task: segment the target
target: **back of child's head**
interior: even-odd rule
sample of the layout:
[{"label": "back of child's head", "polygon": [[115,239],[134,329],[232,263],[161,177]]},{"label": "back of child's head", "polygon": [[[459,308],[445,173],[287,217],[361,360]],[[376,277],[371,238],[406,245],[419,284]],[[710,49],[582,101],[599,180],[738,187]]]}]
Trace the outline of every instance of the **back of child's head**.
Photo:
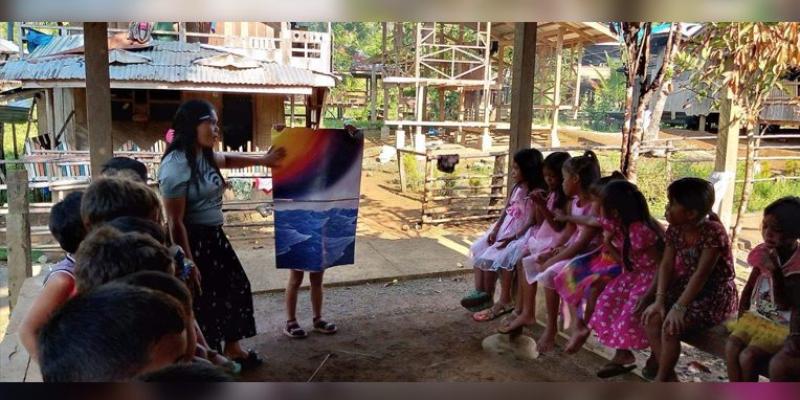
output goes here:
[{"label": "back of child's head", "polygon": [[629,230],[632,223],[642,223],[654,231],[659,238],[657,246],[662,249],[664,245],[664,229],[651,215],[646,198],[636,185],[624,179],[616,178],[607,183],[603,189],[601,196],[604,215],[617,218],[624,233],[623,257],[626,269],[630,251],[630,239]]},{"label": "back of child's head", "polygon": [[596,155],[592,150],[588,150],[581,156],[572,157],[564,163],[563,169],[570,173],[570,174],[578,176],[581,189],[584,191],[588,191],[593,183],[600,178],[600,166]]},{"label": "back of child's head", "polygon": [[[708,215],[712,214],[711,212],[715,199],[715,192],[712,184],[704,179],[692,177],[685,177],[672,182],[668,187],[668,198],[671,202],[675,202],[687,210],[696,211],[698,220],[704,218]],[[713,219],[716,216],[711,215]]]},{"label": "back of child's head", "polygon": [[85,228],[81,219],[80,210],[81,210],[82,192],[72,192],[66,196],[63,200],[55,204],[51,210],[48,226],[51,233],[58,242],[61,248],[68,253],[75,253],[86,234]]},{"label": "back of child's head", "polygon": [[783,234],[796,239],[800,238],[800,197],[794,196],[788,196],[779,199],[773,202],[764,209],[764,216],[773,216],[780,228]]},{"label": "back of child's head", "polygon": [[554,207],[557,209],[563,209],[568,201],[568,197],[564,192],[562,184],[563,180],[563,171],[562,171],[564,163],[572,157],[568,152],[553,152],[546,157],[543,162],[543,172],[546,168],[549,174],[554,175],[557,179],[557,183],[554,187],[553,191],[555,194],[555,198]]},{"label": "back of child's head", "polygon": [[[222,369],[207,362],[191,362],[189,363],[180,363],[171,365],[159,370],[148,373],[137,377],[137,381],[152,383],[167,383],[200,382],[205,383],[234,382],[233,378]],[[168,398],[175,398],[171,396]]]},{"label": "back of child's head", "polygon": [[87,228],[124,216],[138,217],[155,221],[158,217],[160,209],[160,202],[155,192],[143,183],[123,178],[100,178],[91,183],[84,194],[81,204],[81,216]]},{"label": "back of child's head", "polygon": [[76,255],[76,261],[75,272],[78,292],[85,292],[103,284],[136,272],[148,270],[174,274],[173,258],[166,247],[147,235],[139,233],[123,233],[110,226],[101,226],[90,233],[81,245]]},{"label": "back of child's head", "polygon": [[151,220],[135,217],[126,216],[116,218],[105,224],[112,227],[113,227],[123,233],[131,233],[133,232],[145,234],[151,237],[160,243],[166,245],[166,236],[162,225],[156,223]]},{"label": "back of child's head", "polygon": [[147,167],[141,162],[132,158],[126,157],[113,157],[104,164],[102,168],[102,175],[106,177],[122,177],[136,180],[146,184],[147,180]]},{"label": "back of child's head", "polygon": [[535,149],[530,148],[517,151],[514,155],[514,161],[519,168],[523,180],[527,185],[530,190],[537,189],[545,189],[546,187],[542,172],[543,162],[543,157],[540,151]]},{"label": "back of child's head", "polygon": [[[129,285],[112,283],[76,297],[57,310],[39,332],[38,339],[41,372],[45,382],[121,381],[129,379],[145,371],[160,368],[172,362],[164,362],[164,354],[153,354],[157,351],[180,354],[180,336],[186,328],[188,318],[177,301],[164,293]],[[164,340],[175,340],[174,346],[171,341],[163,343]],[[162,365],[153,365],[160,361]]]},{"label": "back of child's head", "polygon": [[141,271],[124,276],[113,281],[116,283],[122,283],[162,292],[176,299],[188,311],[192,311],[192,297],[186,285],[172,275],[163,272],[155,271]]},{"label": "back of child's head", "polygon": [[589,191],[592,196],[598,199],[602,199],[604,189],[610,182],[620,180],[626,180],[625,176],[619,171],[614,171],[611,175],[605,176],[598,179],[590,185]]}]

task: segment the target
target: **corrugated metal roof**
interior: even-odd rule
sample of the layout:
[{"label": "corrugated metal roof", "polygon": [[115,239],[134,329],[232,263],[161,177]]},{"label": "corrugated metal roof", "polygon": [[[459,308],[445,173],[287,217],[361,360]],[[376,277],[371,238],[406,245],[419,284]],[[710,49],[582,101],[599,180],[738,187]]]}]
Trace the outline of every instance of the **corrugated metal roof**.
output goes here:
[{"label": "corrugated metal roof", "polygon": [[[334,82],[332,78],[325,76],[320,79],[319,75],[310,70],[280,64],[252,61],[261,65],[257,68],[238,69],[230,67],[218,67],[197,65],[195,61],[225,54],[227,52],[201,47],[200,43],[189,43],[154,41],[152,47],[140,50],[121,50],[126,54],[140,61],[147,59],[151,61],[134,64],[115,62],[109,66],[111,81],[142,81],[180,83],[199,83],[229,85],[294,86],[333,86]],[[51,57],[63,52],[83,46],[82,35],[71,36],[55,37],[51,43],[38,49],[29,57],[23,60],[10,61],[0,68],[0,80],[40,81],[57,80],[85,80],[84,55],[64,55],[57,57]],[[125,58],[117,57],[116,62]],[[79,36],[80,40],[72,39]]]}]

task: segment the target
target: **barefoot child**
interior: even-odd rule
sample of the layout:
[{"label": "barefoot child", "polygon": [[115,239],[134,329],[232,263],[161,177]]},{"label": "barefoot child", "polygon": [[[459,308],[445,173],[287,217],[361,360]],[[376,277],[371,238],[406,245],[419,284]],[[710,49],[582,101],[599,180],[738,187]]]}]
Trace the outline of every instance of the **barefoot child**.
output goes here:
[{"label": "barefoot child", "polygon": [[643,320],[654,355],[658,362],[657,381],[678,380],[674,370],[680,353],[682,336],[688,332],[708,329],[730,318],[737,310],[737,291],[734,280],[733,258],[729,239],[725,228],[711,211],[714,200],[714,188],[709,182],[698,178],[681,178],[668,186],[668,202],[665,215],[670,225],[666,233],[666,245],[657,276],[657,288],[655,300],[644,312]]},{"label": "barefoot child", "polygon": [[[499,219],[490,230],[474,243],[470,250],[471,260],[475,273],[475,290],[462,299],[462,305],[469,309],[481,309],[472,317],[477,321],[485,321],[492,320],[513,310],[511,295],[511,289],[513,268],[522,257],[522,253],[529,234],[530,228],[534,226],[533,203],[530,197],[530,192],[535,189],[541,189],[545,187],[544,179],[542,175],[542,155],[537,149],[525,149],[515,153],[510,177],[516,182],[510,197]],[[495,305],[493,299],[498,270],[501,270],[501,294],[499,302]]]},{"label": "barefoot child", "polygon": [[535,280],[529,281],[525,274],[524,264],[533,264],[539,255],[550,250],[559,239],[565,224],[556,221],[555,216],[565,211],[569,199],[562,189],[563,179],[562,169],[563,165],[570,157],[569,153],[563,152],[554,152],[546,157],[543,164],[543,176],[549,190],[546,194],[540,191],[533,192],[531,196],[535,205],[536,213],[542,224],[531,235],[526,244],[525,257],[517,263],[517,272],[520,283],[522,296],[518,314],[511,322],[499,328],[498,332],[506,334],[512,333],[518,334],[524,326],[529,326],[535,323],[535,303],[537,284]]},{"label": "barefoot child", "polygon": [[[546,254],[547,258],[542,264],[536,263],[530,264],[524,268],[529,281],[534,280],[541,284],[545,289],[545,296],[548,315],[545,331],[542,336],[537,342],[541,352],[546,352],[552,350],[555,344],[560,300],[554,285],[554,278],[572,258],[600,245],[601,238],[599,229],[585,225],[579,226],[570,223],[562,233],[560,241],[567,240],[564,244],[556,243],[556,247]],[[563,187],[565,194],[573,198],[568,215],[577,216],[597,215],[597,211],[594,206],[589,189],[594,182],[600,178],[600,172],[599,163],[594,152],[586,151],[584,155],[572,158],[565,162],[562,171],[564,177],[563,182]]]},{"label": "barefoot child", "polygon": [[[557,218],[580,226],[585,226],[602,229],[604,241],[603,245],[589,252],[573,258],[554,279],[556,290],[563,301],[570,307],[571,313],[576,317],[573,331],[564,352],[571,354],[577,352],[588,338],[591,332],[588,323],[593,314],[598,296],[609,281],[619,275],[622,271],[622,264],[617,249],[621,249],[624,241],[621,227],[616,221],[603,213],[603,192],[607,184],[613,181],[626,179],[621,173],[615,171],[612,175],[600,178],[590,186],[591,199],[599,215],[571,216],[564,215]],[[582,314],[578,311],[583,306]]]},{"label": "barefoot child", "polygon": [[76,287],[74,271],[75,265],[74,255],[86,235],[80,213],[82,192],[72,192],[65,199],[53,206],[50,216],[49,229],[65,253],[65,258],[54,266],[45,279],[42,291],[31,306],[20,327],[19,331],[20,341],[34,361],[38,359],[38,353],[36,337],[40,329],[47,321],[54,312],[76,294]]},{"label": "barefoot child", "polygon": [[645,331],[641,324],[640,312],[645,304],[652,300],[655,289],[653,285],[657,269],[664,247],[664,228],[651,216],[645,197],[635,185],[626,181],[615,181],[609,183],[603,190],[603,199],[604,231],[608,231],[607,225],[611,224],[618,229],[619,235],[606,242],[605,247],[623,268],[622,273],[607,284],[597,299],[593,315],[587,318],[589,322],[588,327],[595,331],[599,342],[615,350],[615,354],[611,361],[598,372],[598,377],[608,378],[628,372],[634,368],[635,358],[631,350],[648,348],[649,344]]},{"label": "barefoot child", "polygon": [[790,294],[785,281],[789,275],[800,273],[800,247],[797,242],[800,237],[800,197],[785,197],[774,202],[765,208],[762,226],[763,243],[752,250],[748,257],[748,264],[753,267],[749,278],[743,290],[739,308],[739,319],[728,324],[731,331],[726,347],[726,358],[729,381],[757,381],[759,372],[781,348],[789,333],[790,311]]}]

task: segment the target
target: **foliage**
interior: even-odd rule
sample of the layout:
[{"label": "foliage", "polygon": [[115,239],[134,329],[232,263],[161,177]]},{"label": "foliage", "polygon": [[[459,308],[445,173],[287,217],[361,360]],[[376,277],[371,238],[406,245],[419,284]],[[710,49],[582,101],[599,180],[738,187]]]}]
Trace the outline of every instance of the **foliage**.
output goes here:
[{"label": "foliage", "polygon": [[622,126],[608,118],[608,113],[617,112],[622,112],[625,99],[625,75],[621,72],[622,62],[620,59],[610,57],[606,52],[606,64],[609,70],[609,77],[603,77],[600,73],[601,78],[592,96],[585,95],[581,103],[581,110],[586,116],[588,120],[587,127],[593,130],[606,132],[619,131]]}]

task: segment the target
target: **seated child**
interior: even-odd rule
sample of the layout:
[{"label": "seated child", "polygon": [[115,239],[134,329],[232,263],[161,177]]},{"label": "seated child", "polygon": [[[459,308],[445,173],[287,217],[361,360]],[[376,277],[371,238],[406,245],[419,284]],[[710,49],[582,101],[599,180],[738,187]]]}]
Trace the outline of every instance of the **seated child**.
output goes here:
[{"label": "seated child", "polygon": [[101,172],[102,176],[107,177],[128,178],[146,184],[147,182],[147,167],[141,162],[132,158],[119,156],[117,157],[113,157],[104,164]]},{"label": "seated child", "polygon": [[680,355],[682,336],[688,333],[708,329],[725,321],[735,314],[737,307],[737,291],[734,281],[735,276],[731,246],[726,229],[711,211],[714,200],[714,189],[710,182],[697,178],[682,178],[671,183],[668,188],[668,202],[665,215],[669,225],[666,234],[664,253],[659,267],[655,300],[643,313],[644,324],[656,363],[647,366],[642,375],[649,375],[657,363],[656,381],[678,380],[674,369]]},{"label": "seated child", "polygon": [[155,192],[144,184],[129,179],[111,178],[100,178],[91,183],[84,194],[81,204],[81,217],[88,231],[94,226],[123,216],[136,217],[151,220],[156,223],[160,223],[161,204]]},{"label": "seated child", "polygon": [[789,334],[789,326],[791,311],[791,295],[786,284],[789,275],[800,274],[800,247],[798,243],[800,236],[800,197],[785,197],[774,202],[765,208],[762,224],[762,234],[764,242],[752,250],[748,257],[748,264],[753,267],[749,278],[742,292],[738,320],[729,322],[728,327],[731,331],[726,347],[726,358],[729,381],[757,381],[760,370],[767,366],[771,358],[780,351]]},{"label": "seated child", "polygon": [[157,370],[177,362],[185,357],[187,344],[186,329],[189,320],[181,304],[172,297],[161,292],[129,285],[112,283],[75,297],[58,310],[42,328],[38,338],[41,371],[44,382],[99,382],[128,380],[140,374]]},{"label": "seated child", "polygon": [[86,238],[79,248],[76,257],[75,273],[78,292],[83,293],[113,280],[136,272],[145,270],[158,271],[174,275],[175,271],[173,258],[166,247],[147,235],[136,233],[123,233],[111,226],[100,226],[92,231]]},{"label": "seated child", "polygon": [[50,315],[70,298],[76,294],[76,287],[74,271],[75,265],[74,255],[85,235],[84,227],[80,217],[81,192],[73,192],[66,196],[65,199],[53,206],[50,216],[49,227],[51,233],[65,252],[65,258],[53,267],[45,279],[43,289],[32,305],[19,328],[19,336],[22,344],[34,360],[38,359],[38,354],[36,346],[36,335],[43,324],[49,319]]},{"label": "seated child", "polygon": [[[511,171],[511,178],[515,184],[506,205],[497,222],[480,238],[470,247],[470,261],[474,269],[475,289],[461,300],[461,305],[468,309],[476,312],[472,317],[477,321],[487,321],[492,320],[513,310],[511,295],[512,275],[517,263],[522,257],[531,229],[536,223],[534,216],[534,206],[530,195],[532,191],[546,188],[542,172],[543,156],[538,150],[532,149],[519,150],[514,156]],[[501,295],[498,303],[494,304],[494,292],[498,271],[501,275]]]}]

